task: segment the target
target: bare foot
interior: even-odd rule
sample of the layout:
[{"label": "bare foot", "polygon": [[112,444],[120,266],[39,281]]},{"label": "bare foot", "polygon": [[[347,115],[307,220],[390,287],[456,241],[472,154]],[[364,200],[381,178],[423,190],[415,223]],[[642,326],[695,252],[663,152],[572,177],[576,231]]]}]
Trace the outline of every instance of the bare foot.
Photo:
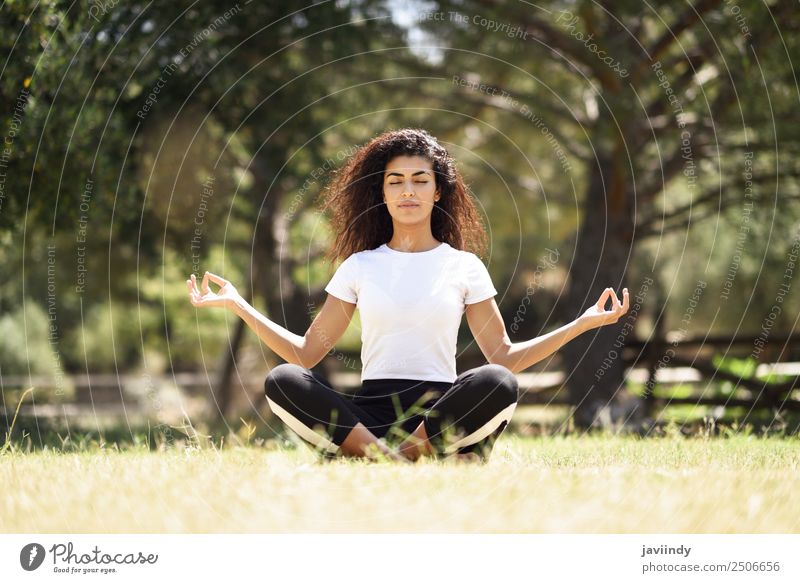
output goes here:
[{"label": "bare foot", "polygon": [[474,452],[467,452],[469,453],[455,454],[450,456],[445,459],[458,463],[472,464],[475,463],[483,463],[485,460],[481,456]]},{"label": "bare foot", "polygon": [[388,447],[382,439],[379,439],[365,448],[365,456],[372,461],[382,461],[386,460],[408,464],[414,463],[412,461],[400,453],[395,451]]}]

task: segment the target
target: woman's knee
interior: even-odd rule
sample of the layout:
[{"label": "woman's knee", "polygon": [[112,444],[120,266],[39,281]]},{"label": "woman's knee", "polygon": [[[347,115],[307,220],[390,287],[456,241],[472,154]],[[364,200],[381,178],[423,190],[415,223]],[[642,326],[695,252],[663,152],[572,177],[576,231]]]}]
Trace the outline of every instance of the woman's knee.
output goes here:
[{"label": "woman's knee", "polygon": [[266,397],[274,401],[285,398],[287,394],[298,390],[302,390],[303,380],[307,370],[297,364],[289,363],[282,363],[272,368],[265,380],[264,389]]},{"label": "woman's knee", "polygon": [[506,367],[499,364],[492,363],[481,366],[474,370],[475,377],[483,391],[488,391],[507,402],[509,404],[518,402],[518,378]]}]

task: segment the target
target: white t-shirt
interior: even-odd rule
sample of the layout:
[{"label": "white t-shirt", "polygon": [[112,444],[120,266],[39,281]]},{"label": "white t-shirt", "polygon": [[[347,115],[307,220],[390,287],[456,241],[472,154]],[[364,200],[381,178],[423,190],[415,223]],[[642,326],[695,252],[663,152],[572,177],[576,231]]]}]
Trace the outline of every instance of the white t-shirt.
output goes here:
[{"label": "white t-shirt", "polygon": [[324,290],[340,299],[357,305],[361,317],[362,363],[361,380],[397,378],[452,382],[457,378],[455,363],[457,334],[466,305],[488,299],[497,294],[486,267],[477,255],[453,248],[446,242],[431,250],[422,252],[403,252],[391,249],[386,245],[352,254],[339,267]]}]

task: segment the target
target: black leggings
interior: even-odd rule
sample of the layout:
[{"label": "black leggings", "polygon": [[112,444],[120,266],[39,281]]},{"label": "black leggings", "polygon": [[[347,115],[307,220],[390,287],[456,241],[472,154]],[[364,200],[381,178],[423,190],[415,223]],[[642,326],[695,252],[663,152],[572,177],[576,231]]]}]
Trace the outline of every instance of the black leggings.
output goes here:
[{"label": "black leggings", "polygon": [[361,387],[352,397],[336,391],[324,377],[296,364],[284,363],[273,368],[265,380],[265,392],[270,408],[286,425],[318,450],[328,455],[335,455],[352,428],[360,422],[376,436],[390,443],[401,442],[423,422],[427,436],[437,455],[474,452],[486,459],[491,452],[494,442],[507,425],[516,406],[518,395],[517,379],[506,367],[496,364],[488,364],[465,371],[452,383],[405,379],[384,379],[364,380]]}]

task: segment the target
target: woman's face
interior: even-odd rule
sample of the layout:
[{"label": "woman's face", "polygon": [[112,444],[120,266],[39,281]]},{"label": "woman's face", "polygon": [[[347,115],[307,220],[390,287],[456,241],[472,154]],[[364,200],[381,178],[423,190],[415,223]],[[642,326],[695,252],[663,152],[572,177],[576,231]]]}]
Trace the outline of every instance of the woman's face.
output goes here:
[{"label": "woman's face", "polygon": [[434,204],[440,197],[435,180],[432,163],[422,156],[410,156],[402,155],[391,159],[386,165],[383,178],[383,199],[393,220],[400,223],[409,225],[430,220]]}]

